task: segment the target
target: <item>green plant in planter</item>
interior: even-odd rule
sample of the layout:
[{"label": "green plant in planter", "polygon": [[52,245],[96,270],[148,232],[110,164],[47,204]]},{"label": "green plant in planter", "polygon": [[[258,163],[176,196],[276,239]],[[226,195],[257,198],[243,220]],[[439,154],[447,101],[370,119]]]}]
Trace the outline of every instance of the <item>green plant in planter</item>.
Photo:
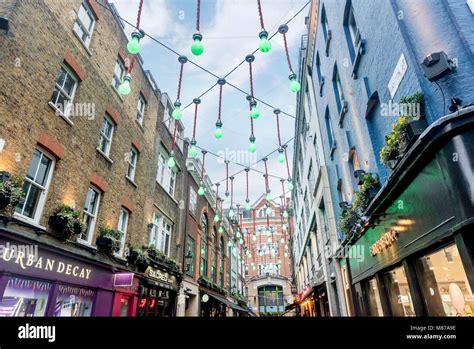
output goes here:
[{"label": "green plant in planter", "polygon": [[[407,106],[403,109],[408,114],[399,116],[397,120],[392,125],[392,130],[385,138],[385,145],[381,150],[379,154],[380,160],[383,165],[393,168],[397,161],[402,157],[406,150],[408,144],[407,139],[407,127],[409,123],[424,117],[424,95],[420,91],[411,96],[405,96],[400,99],[400,105]],[[413,114],[414,109],[419,110],[419,114]]]},{"label": "green plant in planter", "polygon": [[147,262],[147,257],[145,251],[141,248],[137,246],[133,245],[130,245],[127,257],[127,260],[132,264],[139,266],[144,266]]},{"label": "green plant in planter", "polygon": [[19,176],[12,176],[5,180],[0,180],[0,212],[2,212],[11,215],[16,207],[21,201],[25,196],[23,189],[24,178]]},{"label": "green plant in planter", "polygon": [[65,204],[61,204],[54,212],[49,218],[48,223],[51,227],[56,236],[62,239],[69,239],[71,236],[83,234],[86,228],[85,224],[83,222],[80,217],[82,213]]},{"label": "green plant in planter", "polygon": [[379,181],[376,175],[371,173],[367,173],[361,176],[361,183],[358,190],[354,191],[352,204],[347,206],[342,213],[338,225],[339,231],[347,235],[350,231],[352,227],[359,219],[359,218],[367,208],[370,201],[375,195],[379,188]]},{"label": "green plant in planter", "polygon": [[121,235],[119,231],[103,226],[99,228],[99,236],[97,237],[96,244],[99,249],[104,252],[111,254],[118,252],[120,248],[120,243]]}]

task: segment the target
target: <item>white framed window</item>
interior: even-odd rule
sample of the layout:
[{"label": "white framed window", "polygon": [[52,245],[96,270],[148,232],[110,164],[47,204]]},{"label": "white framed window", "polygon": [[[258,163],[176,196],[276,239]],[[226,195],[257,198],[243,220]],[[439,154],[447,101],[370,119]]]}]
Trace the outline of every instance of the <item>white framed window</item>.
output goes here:
[{"label": "white framed window", "polygon": [[104,116],[100,133],[100,136],[98,148],[101,152],[108,156],[109,156],[111,147],[112,140],[114,129],[114,124],[110,118],[106,116]]},{"label": "white framed window", "polygon": [[95,24],[95,18],[88,4],[84,1],[81,5],[79,9],[73,29],[76,34],[86,47],[89,47],[90,42],[93,31]]},{"label": "white framed window", "polygon": [[119,242],[120,244],[119,250],[116,254],[118,255],[122,255],[123,253],[125,241],[128,225],[129,216],[129,212],[125,209],[121,208],[119,215],[118,225],[117,226],[117,230],[120,234],[120,238]]},{"label": "white framed window", "polygon": [[189,207],[190,211],[194,214],[196,213],[197,203],[197,194],[193,187],[191,185],[190,189],[189,200]]},{"label": "white framed window", "polygon": [[155,247],[159,251],[168,256],[170,255],[170,246],[171,242],[172,226],[164,217],[155,212],[154,211],[152,221],[152,228],[150,234],[149,244]]},{"label": "white framed window", "polygon": [[127,178],[133,181],[135,177],[136,168],[138,155],[138,151],[132,146],[130,150],[128,161]]},{"label": "white framed window", "polygon": [[47,194],[48,189],[51,181],[55,163],[54,158],[37,147],[35,150],[26,175],[23,187],[24,198],[17,206],[15,210],[16,214],[29,221],[35,223],[39,222]]},{"label": "white framed window", "polygon": [[140,93],[139,95],[137,109],[136,121],[142,126],[143,126],[144,114],[145,114],[146,102],[144,98]]},{"label": "white framed window", "polygon": [[162,152],[159,156],[158,166],[157,179],[158,183],[174,198],[175,191],[176,177],[176,173],[174,169],[170,169],[167,165],[167,160],[168,162],[169,157]]},{"label": "white framed window", "polygon": [[51,99],[50,104],[55,108],[60,111],[63,115],[67,117],[70,113],[74,97],[75,92],[78,84],[78,80],[76,76],[65,66],[62,65],[57,77],[54,90]]},{"label": "white framed window", "polygon": [[112,80],[112,85],[118,92],[118,89],[125,75],[126,71],[125,67],[120,58],[117,58],[115,63],[114,72]]},{"label": "white framed window", "polygon": [[86,199],[83,210],[83,221],[86,227],[84,233],[78,238],[82,241],[91,244],[97,219],[98,210],[100,201],[100,192],[90,185],[87,192]]}]

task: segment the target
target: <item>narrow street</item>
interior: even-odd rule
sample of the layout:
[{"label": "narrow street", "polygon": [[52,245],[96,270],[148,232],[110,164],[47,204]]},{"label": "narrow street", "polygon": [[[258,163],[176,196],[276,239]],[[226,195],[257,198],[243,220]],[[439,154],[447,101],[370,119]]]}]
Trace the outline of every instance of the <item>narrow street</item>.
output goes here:
[{"label": "narrow street", "polygon": [[[259,318],[311,318],[316,321],[386,318],[402,322],[398,343],[438,340],[449,347],[459,331],[450,323],[408,322],[402,318],[457,318],[474,316],[474,0],[465,0],[75,0],[1,0],[0,5],[0,318],[139,318],[143,321],[160,321],[164,318],[242,318],[249,324]],[[18,328],[18,338],[35,339],[35,326]]]}]

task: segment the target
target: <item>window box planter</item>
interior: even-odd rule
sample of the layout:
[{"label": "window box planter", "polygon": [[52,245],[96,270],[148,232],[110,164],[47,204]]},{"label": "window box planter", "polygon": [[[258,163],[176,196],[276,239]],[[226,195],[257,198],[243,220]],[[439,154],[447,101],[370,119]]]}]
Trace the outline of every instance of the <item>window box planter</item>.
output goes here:
[{"label": "window box planter", "polygon": [[107,254],[112,256],[113,254],[118,252],[120,248],[120,242],[119,244],[120,234],[118,231],[113,230],[109,228],[101,227],[99,235],[96,240],[96,245],[99,251],[99,252]]},{"label": "window box planter", "polygon": [[358,185],[362,185],[363,183],[363,176],[365,173],[365,171],[360,169],[355,171],[354,172],[353,174],[355,178],[358,179]]},{"label": "window box planter", "polygon": [[69,206],[65,205],[61,205],[48,219],[48,224],[50,225],[52,232],[54,236],[61,240],[67,240],[75,236],[80,235],[84,232],[85,228],[84,224],[80,218],[80,212],[75,210]]},{"label": "window box planter", "polygon": [[140,271],[144,271],[148,266],[148,261],[146,257],[145,251],[143,249],[131,246],[128,251],[127,258],[128,263],[137,266],[137,267]]}]

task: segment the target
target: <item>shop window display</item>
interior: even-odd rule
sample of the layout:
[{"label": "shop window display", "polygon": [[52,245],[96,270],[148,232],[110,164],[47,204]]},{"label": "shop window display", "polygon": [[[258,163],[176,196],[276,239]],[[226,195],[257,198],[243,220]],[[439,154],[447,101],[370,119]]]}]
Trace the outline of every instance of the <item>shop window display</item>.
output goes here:
[{"label": "shop window display", "polygon": [[87,317],[91,316],[92,307],[95,291],[85,288],[76,287],[65,285],[58,285],[58,295],[56,299],[54,316],[63,317]]},{"label": "shop window display", "polygon": [[429,316],[473,316],[474,308],[474,297],[459,255],[456,245],[453,244],[449,246],[421,258],[417,262],[420,282],[426,303]]},{"label": "shop window display", "polygon": [[47,282],[11,277],[9,279],[0,304],[0,316],[5,317],[40,317],[45,316],[49,293],[53,285]]},{"label": "shop window display", "polygon": [[389,300],[391,310],[393,316],[415,316],[415,313],[408,283],[406,275],[403,267],[398,267],[383,274],[384,282]]},{"label": "shop window display", "polygon": [[368,316],[384,316],[383,312],[381,302],[379,290],[376,278],[372,278],[363,284],[364,292],[366,300],[368,307]]}]

